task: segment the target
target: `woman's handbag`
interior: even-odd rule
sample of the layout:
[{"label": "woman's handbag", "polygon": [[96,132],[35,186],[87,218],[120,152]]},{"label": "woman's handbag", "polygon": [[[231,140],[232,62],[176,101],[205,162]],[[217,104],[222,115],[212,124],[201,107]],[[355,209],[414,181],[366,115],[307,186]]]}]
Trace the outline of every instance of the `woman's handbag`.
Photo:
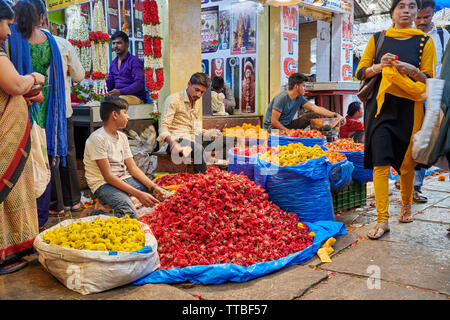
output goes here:
[{"label": "woman's handbag", "polygon": [[47,152],[47,148],[46,137],[45,129],[41,128],[35,121],[30,132],[31,138],[31,151],[30,155],[33,165],[34,183],[35,197],[38,198],[44,193],[49,182],[51,178],[51,174]]},{"label": "woman's handbag", "polygon": [[[375,75],[375,76],[361,80],[359,89],[357,95],[360,100],[365,103],[366,102],[370,99],[372,98],[375,84],[376,83],[378,79],[380,74]],[[383,30],[380,34],[376,43],[376,51],[374,56],[373,63],[374,63],[377,57],[378,56],[385,38],[385,33]]]}]

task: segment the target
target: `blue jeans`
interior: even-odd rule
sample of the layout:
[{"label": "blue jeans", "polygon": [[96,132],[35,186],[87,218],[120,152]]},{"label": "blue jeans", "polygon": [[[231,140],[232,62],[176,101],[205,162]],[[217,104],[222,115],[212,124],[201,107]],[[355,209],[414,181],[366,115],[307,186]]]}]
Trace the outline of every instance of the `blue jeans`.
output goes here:
[{"label": "blue jeans", "polygon": [[419,191],[421,191],[421,187],[422,187],[425,176],[426,170],[428,169],[424,168],[420,168],[422,169],[415,170],[414,186],[414,190]]},{"label": "blue jeans", "polygon": [[[130,195],[123,191],[109,184],[105,184],[100,187],[95,191],[94,196],[98,199],[100,203],[104,205],[108,205],[112,208],[112,212],[108,213],[100,210],[94,210],[90,215],[97,215],[101,214],[119,217],[122,217],[128,214],[132,218],[138,218],[136,209],[134,205],[131,200]],[[133,177],[129,177],[123,181],[134,188],[145,192],[150,193],[148,189],[141,183]]]}]

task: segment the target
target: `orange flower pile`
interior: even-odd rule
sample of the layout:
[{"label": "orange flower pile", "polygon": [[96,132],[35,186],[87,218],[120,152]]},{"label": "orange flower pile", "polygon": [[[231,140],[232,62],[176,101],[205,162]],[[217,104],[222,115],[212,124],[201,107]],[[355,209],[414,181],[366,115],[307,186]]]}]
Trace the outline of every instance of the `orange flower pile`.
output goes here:
[{"label": "orange flower pile", "polygon": [[327,152],[326,150],[326,155],[330,163],[337,163],[346,159],[346,157],[345,155],[340,153],[337,151],[332,150],[328,150]]},{"label": "orange flower pile", "polygon": [[223,136],[232,137],[244,138],[248,138],[267,139],[268,137],[268,132],[260,127],[260,125],[254,125],[246,123],[245,123],[241,126],[237,126],[223,129]]}]

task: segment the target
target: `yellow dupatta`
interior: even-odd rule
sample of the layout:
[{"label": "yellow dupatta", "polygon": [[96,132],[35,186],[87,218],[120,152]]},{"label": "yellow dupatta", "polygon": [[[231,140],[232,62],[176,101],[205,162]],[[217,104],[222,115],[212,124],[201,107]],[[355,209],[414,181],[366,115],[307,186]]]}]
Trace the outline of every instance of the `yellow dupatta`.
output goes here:
[{"label": "yellow dupatta", "polygon": [[[384,102],[386,93],[420,102],[425,100],[426,86],[424,83],[411,80],[408,76],[400,74],[395,66],[390,67],[384,67],[382,70],[382,78],[377,96],[377,111],[375,117],[377,117],[380,112]],[[419,70],[435,78],[436,62],[436,52],[434,44],[431,38],[422,31],[418,29],[414,29],[410,28],[406,29],[399,29],[391,28],[386,31],[386,37],[399,38],[408,38],[417,35],[423,35],[420,52],[421,56],[421,62]]]}]

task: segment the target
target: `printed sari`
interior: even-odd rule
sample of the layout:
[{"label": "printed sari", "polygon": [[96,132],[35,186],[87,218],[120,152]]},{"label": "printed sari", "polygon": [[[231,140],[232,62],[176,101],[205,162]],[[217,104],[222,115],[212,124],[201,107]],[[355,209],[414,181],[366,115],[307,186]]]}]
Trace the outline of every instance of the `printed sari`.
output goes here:
[{"label": "printed sari", "polygon": [[[34,181],[32,163],[29,157],[31,145],[30,132],[30,124],[27,104],[22,96],[9,96],[0,87],[0,155],[0,209],[0,262],[4,260],[9,256],[31,248],[35,237],[39,233],[36,203],[34,191]],[[7,56],[4,50],[0,46],[0,56]]]}]

